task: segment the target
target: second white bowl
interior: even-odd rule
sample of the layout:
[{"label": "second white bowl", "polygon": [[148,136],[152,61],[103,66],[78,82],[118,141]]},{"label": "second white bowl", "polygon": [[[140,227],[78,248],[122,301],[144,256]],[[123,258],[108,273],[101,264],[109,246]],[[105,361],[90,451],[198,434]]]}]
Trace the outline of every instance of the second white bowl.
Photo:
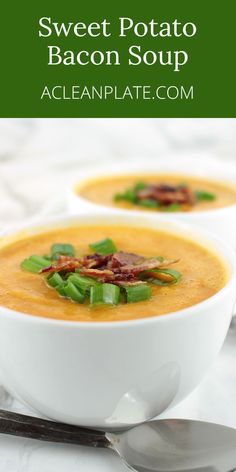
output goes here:
[{"label": "second white bowl", "polygon": [[[158,173],[181,174],[219,181],[223,183],[236,185],[236,166],[231,164],[214,159],[209,159],[199,156],[195,158],[183,158],[171,156],[161,159],[151,162],[147,160],[131,165],[122,164],[122,171],[119,166],[115,165],[111,166],[105,170],[99,169],[93,169],[93,171],[80,173],[77,179],[73,182],[68,191],[67,197],[68,207],[70,214],[83,213],[93,213],[98,212],[103,213],[112,212],[123,215],[124,211],[128,214],[143,215],[144,212],[137,209],[127,210],[114,207],[108,207],[95,203],[84,198],[76,192],[76,185],[81,186],[88,180],[100,177],[135,174],[145,174]],[[162,213],[166,221],[178,220],[185,223],[198,225],[214,233],[236,249],[236,204],[220,208],[205,211]],[[158,217],[159,213],[152,212],[148,214],[152,217]]]}]

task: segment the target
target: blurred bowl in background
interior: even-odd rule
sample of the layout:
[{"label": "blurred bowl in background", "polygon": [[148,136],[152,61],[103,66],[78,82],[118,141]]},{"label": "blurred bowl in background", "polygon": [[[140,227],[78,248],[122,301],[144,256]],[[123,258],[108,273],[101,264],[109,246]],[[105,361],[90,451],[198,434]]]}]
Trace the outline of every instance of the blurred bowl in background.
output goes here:
[{"label": "blurred bowl in background", "polygon": [[[102,213],[113,212],[118,214],[125,212],[128,214],[143,215],[144,211],[137,208],[129,209],[107,206],[87,199],[78,193],[89,181],[94,179],[133,175],[135,174],[148,175],[155,173],[160,173],[173,175],[180,174],[193,178],[195,177],[228,185],[236,185],[236,165],[228,162],[224,162],[212,157],[200,155],[191,155],[180,158],[173,155],[159,157],[156,161],[146,159],[140,160],[134,165],[122,164],[122,167],[116,164],[91,170],[90,172],[80,172],[77,178],[71,184],[67,193],[67,199],[68,209],[70,214],[83,213],[87,214],[97,212]],[[211,231],[235,248],[236,248],[236,203],[231,205],[202,211],[188,211],[162,212],[163,217],[168,221],[177,220],[190,224],[196,224]],[[156,218],[161,212],[149,212],[150,217]]]}]

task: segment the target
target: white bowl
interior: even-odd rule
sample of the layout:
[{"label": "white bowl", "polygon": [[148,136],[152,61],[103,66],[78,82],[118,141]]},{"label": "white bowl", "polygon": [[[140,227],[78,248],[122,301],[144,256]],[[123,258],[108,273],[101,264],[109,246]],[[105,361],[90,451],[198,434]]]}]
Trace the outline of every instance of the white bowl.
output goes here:
[{"label": "white bowl", "polygon": [[[76,193],[76,186],[82,186],[89,180],[101,177],[118,176],[133,174],[144,174],[156,173],[183,174],[191,177],[195,176],[209,180],[215,180],[223,183],[236,185],[236,166],[228,162],[222,162],[216,159],[197,156],[195,157],[184,158],[171,156],[166,156],[166,158],[150,162],[145,159],[141,162],[132,165],[123,163],[121,170],[121,166],[113,165],[106,167],[106,170],[100,168],[87,172],[81,172],[76,180],[72,182],[67,193],[67,201],[70,214],[95,212],[104,213],[112,211],[118,214],[125,212],[137,215],[145,213],[137,209],[130,210],[104,206],[93,202],[84,198]],[[214,233],[219,236],[236,249],[236,204],[220,208],[204,211],[164,213],[166,220],[171,222],[173,218],[185,223],[198,225]],[[160,213],[148,212],[155,218]]]},{"label": "white bowl", "polygon": [[212,297],[189,308],[166,315],[127,321],[107,322],[73,322],[36,317],[0,307],[0,365],[2,378],[7,389],[43,415],[62,421],[86,426],[103,428],[107,430],[124,428],[147,420],[161,413],[169,407],[179,402],[197,386],[222,346],[230,322],[235,297],[236,275],[236,258],[232,250],[219,240],[199,229],[173,222],[168,222],[160,215],[154,219],[147,215],[143,215],[138,218],[134,215],[115,215],[112,211],[107,215],[87,215],[75,217],[66,217],[42,222],[40,227],[24,227],[23,235],[31,235],[51,228],[62,227],[75,223],[86,224],[107,224],[111,225],[124,224],[163,230],[189,238],[216,252],[224,263],[229,274],[229,279],[226,285]]}]

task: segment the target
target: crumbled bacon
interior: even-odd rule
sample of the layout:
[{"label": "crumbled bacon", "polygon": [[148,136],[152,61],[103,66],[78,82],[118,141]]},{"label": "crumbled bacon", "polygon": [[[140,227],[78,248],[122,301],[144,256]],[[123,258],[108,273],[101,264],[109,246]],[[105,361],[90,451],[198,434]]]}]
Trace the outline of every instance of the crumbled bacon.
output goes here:
[{"label": "crumbled bacon", "polygon": [[137,191],[137,197],[140,201],[144,200],[149,199],[153,200],[164,206],[169,205],[173,203],[193,205],[195,200],[192,192],[187,186],[183,185],[179,185],[175,186],[164,184],[159,184],[155,185],[147,185],[144,189]]},{"label": "crumbled bacon", "polygon": [[58,260],[48,266],[41,269],[40,273],[46,273],[48,274],[61,271],[72,272],[76,269],[81,267],[81,260],[77,258],[68,256],[60,256]]},{"label": "crumbled bacon", "polygon": [[106,269],[96,269],[82,268],[80,272],[81,275],[87,276],[95,278],[98,282],[101,282],[112,281],[114,277],[114,273],[110,270]]},{"label": "crumbled bacon", "polygon": [[111,261],[112,263],[112,267],[118,267],[130,265],[135,265],[140,263],[144,261],[146,259],[145,258],[136,254],[123,252],[124,251],[120,251],[113,254]]},{"label": "crumbled bacon", "polygon": [[161,261],[157,259],[147,259],[139,255],[120,251],[112,255],[102,256],[98,254],[86,255],[79,258],[67,256],[60,256],[57,260],[47,267],[42,269],[40,272],[48,274],[56,272],[73,272],[77,269],[79,269],[81,275],[88,276],[94,278],[99,282],[104,283],[112,283],[120,286],[125,285],[135,285],[143,282],[137,278],[140,273],[167,266],[178,261],[176,260],[165,260]]},{"label": "crumbled bacon", "polygon": [[112,256],[102,256],[95,253],[95,254],[83,256],[84,257],[78,258],[69,256],[65,256],[61,255],[54,263],[49,265],[48,267],[44,268],[39,272],[43,273],[50,273],[57,272],[61,271],[72,272],[76,269],[85,267],[86,268],[102,268],[106,266],[111,257]]},{"label": "crumbled bacon", "polygon": [[159,268],[168,266],[174,263],[178,262],[178,260],[166,260],[162,261],[152,258],[154,259],[145,259],[142,263],[135,265],[128,265],[120,268],[121,272],[132,272],[133,274],[137,274],[141,272],[148,271]]},{"label": "crumbled bacon", "polygon": [[82,265],[83,267],[94,268],[105,268],[110,260],[112,256],[113,255],[103,256],[96,253],[95,253],[91,255],[87,255],[82,258]]}]

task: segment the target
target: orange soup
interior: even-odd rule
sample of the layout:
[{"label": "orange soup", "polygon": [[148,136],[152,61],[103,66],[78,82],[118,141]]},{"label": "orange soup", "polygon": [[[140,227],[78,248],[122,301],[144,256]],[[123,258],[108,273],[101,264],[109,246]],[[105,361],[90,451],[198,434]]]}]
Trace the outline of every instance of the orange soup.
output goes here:
[{"label": "orange soup", "polygon": [[[88,180],[75,187],[75,192],[82,197],[92,202],[105,206],[146,211],[202,211],[214,209],[236,204],[236,186],[211,180],[183,175],[162,174],[142,175],[135,174],[124,176],[113,176]],[[187,199],[180,204],[164,205],[152,205],[151,195],[152,198],[153,192],[146,193],[147,197],[138,202],[133,202],[131,198],[123,198],[129,196],[137,184],[150,187],[163,185],[168,186],[181,187],[187,187],[188,194],[191,194],[190,205]]]},{"label": "orange soup", "polygon": [[[194,305],[210,297],[222,288],[227,280],[226,270],[218,257],[213,253],[192,241],[175,235],[146,228],[121,226],[73,226],[25,237],[21,237],[10,243],[2,245],[0,249],[0,305],[24,313],[42,317],[73,321],[95,321],[99,322],[108,321],[129,320],[166,314]],[[45,277],[41,274],[31,273],[21,268],[22,260],[33,254],[44,255],[48,253],[52,244],[59,243],[69,243],[75,247],[77,258],[89,252],[88,244],[110,237],[121,253],[134,253],[149,258],[160,256],[167,259],[177,261],[173,266],[182,276],[176,284],[162,285],[153,285],[151,289],[151,297],[147,300],[134,303],[120,303],[115,306],[109,306],[99,305],[91,308],[89,302],[77,303],[62,297],[52,288],[45,283]]]}]

